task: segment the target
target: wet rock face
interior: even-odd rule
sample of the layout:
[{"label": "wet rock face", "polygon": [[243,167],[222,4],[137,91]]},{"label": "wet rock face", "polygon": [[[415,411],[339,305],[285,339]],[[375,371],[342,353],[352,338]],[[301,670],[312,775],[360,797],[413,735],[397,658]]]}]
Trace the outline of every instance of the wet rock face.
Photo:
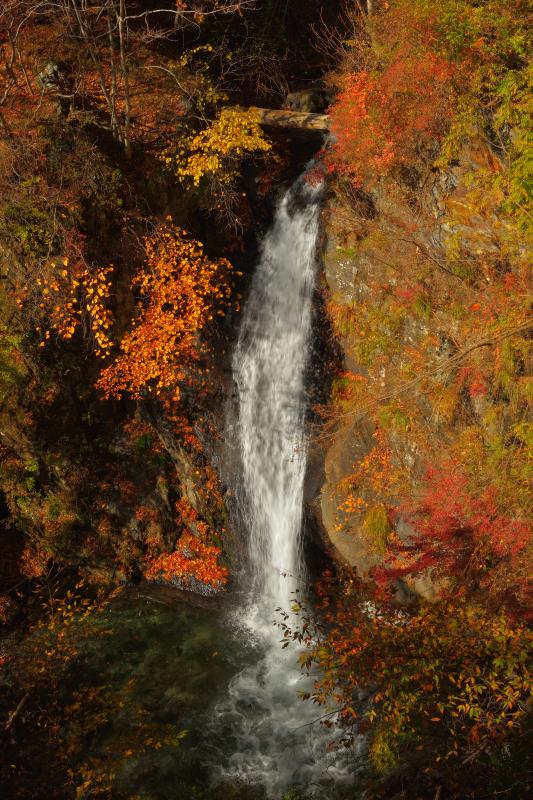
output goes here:
[{"label": "wet rock face", "polygon": [[153,585],[171,587],[203,597],[211,597],[220,595],[225,593],[226,589],[222,584],[216,587],[211,585],[192,576],[188,576],[186,580],[177,576],[171,579],[160,578],[149,582]]}]

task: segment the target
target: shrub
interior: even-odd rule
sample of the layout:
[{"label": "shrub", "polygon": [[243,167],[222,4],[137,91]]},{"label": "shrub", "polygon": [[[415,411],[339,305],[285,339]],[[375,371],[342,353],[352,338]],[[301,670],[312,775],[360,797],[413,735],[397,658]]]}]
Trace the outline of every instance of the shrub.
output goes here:
[{"label": "shrub", "polygon": [[430,19],[423,25],[403,8],[403,14],[408,16],[398,31],[399,38],[393,41],[387,33],[387,24],[378,28],[373,50],[375,67],[347,73],[342,76],[340,92],[331,108],[332,130],[336,140],[331,153],[331,165],[352,178],[357,185],[387,173],[395,166],[410,164],[422,145],[427,145],[431,139],[442,134],[450,117],[451,79],[453,72],[452,64],[428,46],[432,27]]}]

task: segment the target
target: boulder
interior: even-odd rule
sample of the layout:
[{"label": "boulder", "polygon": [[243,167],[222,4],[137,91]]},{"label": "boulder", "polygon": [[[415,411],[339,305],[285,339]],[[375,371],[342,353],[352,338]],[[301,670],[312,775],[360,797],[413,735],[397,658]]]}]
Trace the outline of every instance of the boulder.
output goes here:
[{"label": "boulder", "polygon": [[305,113],[318,114],[323,114],[331,103],[331,97],[329,92],[325,89],[321,87],[312,87],[301,91],[288,93],[284,103],[285,107],[292,111]]}]

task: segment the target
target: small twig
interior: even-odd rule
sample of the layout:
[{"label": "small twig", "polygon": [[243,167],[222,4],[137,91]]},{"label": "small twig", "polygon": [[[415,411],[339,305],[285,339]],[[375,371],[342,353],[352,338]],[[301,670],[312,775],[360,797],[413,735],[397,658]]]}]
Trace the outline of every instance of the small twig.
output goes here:
[{"label": "small twig", "polygon": [[138,593],[136,597],[146,599],[152,602],[158,603],[164,605],[168,607],[172,606],[168,603],[164,601],[151,597],[150,596]]},{"label": "small twig", "polygon": [[291,729],[293,732],[300,729],[314,724],[326,718],[338,713],[341,709],[340,707],[336,709],[321,716],[301,725]]},{"label": "small twig", "polygon": [[461,765],[465,765],[472,761],[480,755],[488,746],[488,742],[484,742],[484,743],[474,750],[467,756],[462,760]]},{"label": "small twig", "polygon": [[12,726],[14,721],[18,716],[22,710],[28,699],[30,694],[28,690],[22,698],[13,712],[9,716],[4,728],[5,732],[8,732]]}]

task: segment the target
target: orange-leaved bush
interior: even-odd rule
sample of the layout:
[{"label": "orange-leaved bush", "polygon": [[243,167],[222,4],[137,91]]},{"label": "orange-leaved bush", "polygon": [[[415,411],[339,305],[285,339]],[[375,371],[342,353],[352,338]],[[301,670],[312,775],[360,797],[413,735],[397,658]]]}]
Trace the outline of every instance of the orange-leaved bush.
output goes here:
[{"label": "orange-leaved bush", "polygon": [[[395,540],[389,562],[375,570],[374,576],[378,583],[389,583],[395,579],[411,575],[418,575],[430,569],[437,574],[451,578],[456,585],[466,582],[487,587],[490,591],[503,590],[509,600],[524,602],[527,594],[527,577],[522,575],[517,557],[531,545],[533,530],[529,520],[500,507],[497,486],[489,484],[478,491],[473,490],[466,476],[456,463],[428,469],[424,486],[419,499],[400,506],[399,511],[414,528],[413,536],[409,541]],[[503,562],[507,564],[507,577],[502,587],[498,567]]]},{"label": "orange-leaved bush", "polygon": [[218,558],[221,552],[219,548],[213,545],[206,544],[191,534],[184,534],[180,539],[175,550],[169,554],[164,554],[148,561],[145,571],[145,576],[149,579],[163,578],[168,580],[179,579],[185,584],[192,578],[218,588],[227,582],[228,569],[219,565]]},{"label": "orange-leaved bush", "polygon": [[197,364],[205,348],[200,335],[216,314],[221,314],[231,295],[229,272],[231,265],[226,259],[211,260],[205,255],[201,244],[191,238],[182,230],[168,223],[145,240],[147,260],[143,269],[133,281],[133,287],[141,294],[132,328],[122,339],[120,352],[112,364],[102,372],[97,384],[106,397],[114,396],[119,397],[126,392],[138,399],[143,393],[166,394],[178,401],[181,394],[180,385],[191,377],[193,366]]},{"label": "orange-leaved bush", "polygon": [[220,548],[212,542],[216,539],[216,533],[200,516],[185,497],[181,497],[175,504],[177,524],[183,531],[172,552],[160,554],[159,549],[159,542],[152,540],[150,536],[145,539],[146,551],[144,566],[145,577],[150,580],[164,579],[170,581],[178,580],[181,584],[186,585],[193,579],[200,581],[216,588],[220,588],[227,583],[229,569],[219,564]]},{"label": "orange-leaved bush", "polygon": [[[393,44],[391,56],[377,68],[345,73],[342,77],[340,91],[330,110],[332,131],[335,141],[328,156],[330,168],[350,176],[357,185],[389,171],[392,167],[410,163],[420,147],[443,132],[450,115],[452,65],[445,59],[421,45],[415,47],[409,42]],[[384,43],[387,49],[392,45]]]},{"label": "orange-leaved bush", "polygon": [[[326,574],[317,588],[319,607],[310,614],[304,607],[297,608],[302,622],[295,630],[282,623],[285,643],[293,640],[306,645],[300,656],[301,665],[315,675],[314,687],[304,697],[334,712],[343,737],[340,741],[349,744],[355,732],[370,731],[370,760],[377,772],[386,772],[404,759],[408,747],[423,751],[427,774],[444,760],[450,770],[452,760],[479,757],[481,748],[488,748],[493,759],[516,734],[523,736],[527,734],[531,686],[528,664],[533,645],[532,633],[524,623],[510,619],[503,611],[490,613],[481,605],[457,596],[445,602],[425,603],[401,611],[377,603],[371,611],[361,603],[360,593],[354,590],[354,579],[344,580],[344,592],[338,576]],[[327,713],[322,716],[327,726],[333,725]],[[368,692],[363,704],[360,699],[362,690]]]}]

